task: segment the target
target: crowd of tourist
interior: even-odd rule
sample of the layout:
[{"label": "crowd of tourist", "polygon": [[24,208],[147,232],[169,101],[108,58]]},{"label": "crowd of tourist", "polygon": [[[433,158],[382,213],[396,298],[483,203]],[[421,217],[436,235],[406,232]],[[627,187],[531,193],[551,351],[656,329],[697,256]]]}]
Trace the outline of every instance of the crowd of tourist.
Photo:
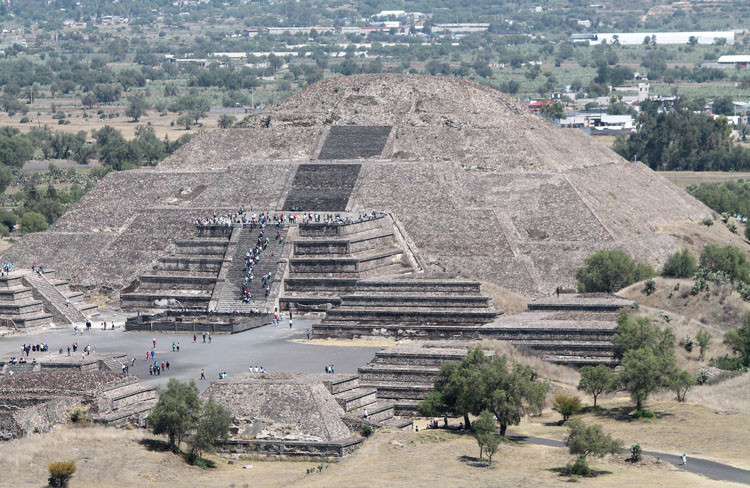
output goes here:
[{"label": "crowd of tourist", "polygon": [[11,271],[13,270],[13,263],[7,262],[9,263],[3,263],[2,265],[2,269],[0,272],[0,276],[9,276]]},{"label": "crowd of tourist", "polygon": [[330,224],[334,223],[343,224],[352,224],[371,220],[387,215],[385,211],[378,212],[374,211],[370,212],[360,211],[357,217],[345,216],[338,214],[296,213],[290,214],[248,213],[242,208],[236,211],[218,215],[215,210],[211,216],[196,219],[195,225],[199,227],[220,226],[228,227],[237,224],[248,225],[252,229],[268,225],[275,225],[279,227],[285,224],[297,224],[319,223]]}]

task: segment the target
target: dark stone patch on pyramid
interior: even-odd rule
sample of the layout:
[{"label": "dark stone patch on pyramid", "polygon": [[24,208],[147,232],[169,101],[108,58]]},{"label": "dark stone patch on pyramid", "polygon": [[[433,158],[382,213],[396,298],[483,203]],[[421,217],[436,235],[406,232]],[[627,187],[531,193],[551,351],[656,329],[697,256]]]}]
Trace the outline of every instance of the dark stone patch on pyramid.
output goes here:
[{"label": "dark stone patch on pyramid", "polygon": [[391,126],[332,126],[320,153],[318,159],[325,160],[370,158],[381,155],[391,130]]},{"label": "dark stone patch on pyramid", "polygon": [[361,166],[360,164],[301,164],[298,168],[293,181],[292,187],[284,203],[283,210],[288,211],[296,210],[309,211],[345,211],[346,207],[359,174]]}]

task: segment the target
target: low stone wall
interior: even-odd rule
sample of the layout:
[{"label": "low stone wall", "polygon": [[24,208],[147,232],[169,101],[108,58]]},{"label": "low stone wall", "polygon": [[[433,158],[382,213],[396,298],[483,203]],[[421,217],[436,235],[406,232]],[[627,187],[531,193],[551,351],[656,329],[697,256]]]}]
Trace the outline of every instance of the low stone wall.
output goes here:
[{"label": "low stone wall", "polygon": [[81,401],[75,397],[26,398],[20,397],[11,398],[2,397],[0,401],[0,440],[8,440],[14,438],[19,438],[35,432],[46,432],[56,425],[67,421],[68,411]]},{"label": "low stone wall", "polygon": [[135,332],[180,332],[185,333],[206,332],[226,334],[233,334],[271,324],[272,320],[272,314],[266,313],[248,315],[244,314],[227,314],[196,312],[184,312],[170,311],[154,315],[143,315],[126,320],[125,330]]},{"label": "low stone wall", "polygon": [[334,460],[339,459],[353,452],[360,443],[364,441],[364,438],[352,437],[336,442],[316,442],[276,440],[256,440],[232,439],[221,442],[217,445],[217,452],[222,455],[234,455],[264,458],[271,458],[279,460],[289,459],[304,460],[308,459],[313,460]]}]

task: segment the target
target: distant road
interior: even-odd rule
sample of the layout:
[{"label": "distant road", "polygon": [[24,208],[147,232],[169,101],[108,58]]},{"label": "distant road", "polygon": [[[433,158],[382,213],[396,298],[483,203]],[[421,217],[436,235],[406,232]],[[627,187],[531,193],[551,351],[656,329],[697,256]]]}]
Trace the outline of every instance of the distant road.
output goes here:
[{"label": "distant road", "polygon": [[[681,459],[679,455],[644,450],[642,454],[658,457],[663,461],[690,472],[702,475],[713,480],[741,483],[750,485],[750,471],[741,469],[728,465],[716,462],[688,456],[686,467],[681,465]],[[537,437],[512,434],[508,436],[511,440],[521,443],[524,443],[554,447],[566,447],[563,442],[555,440]],[[624,449],[623,454],[630,454],[629,449]]]}]

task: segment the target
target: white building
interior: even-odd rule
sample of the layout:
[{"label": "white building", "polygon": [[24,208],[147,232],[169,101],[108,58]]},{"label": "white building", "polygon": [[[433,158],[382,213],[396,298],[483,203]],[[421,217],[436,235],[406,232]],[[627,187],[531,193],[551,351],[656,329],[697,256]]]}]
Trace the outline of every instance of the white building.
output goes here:
[{"label": "white building", "polygon": [[746,67],[750,66],[750,55],[723,55],[718,58],[717,63],[723,65],[732,65],[734,66],[739,65],[746,68]]},{"label": "white building", "polygon": [[711,31],[703,32],[698,31],[694,32],[651,32],[629,33],[597,33],[595,39],[588,39],[590,44],[606,43],[611,44],[617,39],[620,45],[638,45],[643,43],[646,37],[652,39],[656,36],[656,44],[687,44],[691,37],[695,37],[699,44],[711,44],[715,43],[716,39],[724,39],[727,45],[733,45],[735,42],[735,35],[734,31]]}]

